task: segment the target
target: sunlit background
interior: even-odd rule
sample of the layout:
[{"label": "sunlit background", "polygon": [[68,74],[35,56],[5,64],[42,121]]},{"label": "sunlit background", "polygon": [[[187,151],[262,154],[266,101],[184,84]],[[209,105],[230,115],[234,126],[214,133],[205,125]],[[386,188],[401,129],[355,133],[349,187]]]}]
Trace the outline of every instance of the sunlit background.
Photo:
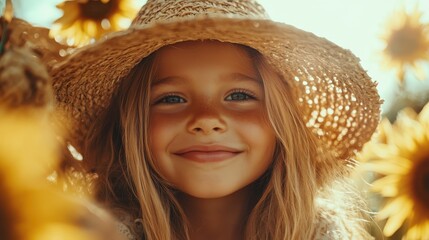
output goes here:
[{"label": "sunlit background", "polygon": [[[400,240],[429,240],[429,104],[425,104],[429,101],[429,1],[424,0],[260,0],[273,20],[286,23],[328,39],[342,47],[350,50],[361,59],[362,66],[378,84],[378,90],[384,102],[382,109],[383,118],[373,138],[356,157],[362,163],[355,180],[360,190],[368,200],[370,216],[374,218],[371,222],[371,233],[377,239]],[[62,8],[55,7],[63,0],[12,0],[16,17],[23,19],[35,26],[49,28],[56,40],[68,44],[71,48],[82,46],[90,41],[83,33],[62,29],[61,24],[66,25],[85,20],[63,16],[71,13],[78,15],[77,8],[70,7],[76,0],[69,1],[69,12],[63,13]],[[114,30],[130,23],[130,17],[116,21],[113,17],[109,23],[101,19],[95,24],[91,25],[92,37],[97,38],[103,34],[103,29]],[[5,154],[11,151],[8,143],[0,141],[0,178],[2,172],[10,172],[8,162],[3,161]],[[17,121],[17,126],[6,133],[13,134],[17,139],[32,134],[41,137],[39,133],[20,132],[16,137],[13,129],[21,129],[21,122]],[[25,69],[31,64],[40,66],[24,54],[22,64]],[[16,121],[0,118],[0,130],[10,128],[7,124]],[[0,239],[4,211],[10,211],[0,202]],[[4,185],[0,182],[0,191],[9,193],[14,186]],[[24,157],[33,157],[41,148],[22,153]],[[22,214],[25,210],[17,211],[27,220],[35,217],[30,214]],[[134,1],[137,10],[147,0]],[[0,12],[4,8],[6,0],[0,0]],[[0,67],[11,63],[4,63],[0,54]],[[41,128],[36,123],[35,128],[46,132],[45,127]],[[0,100],[0,115],[4,104]],[[122,2],[132,2],[132,0],[114,0]],[[60,55],[66,55],[67,51],[61,50]],[[53,237],[52,232],[41,232]],[[0,82],[5,80],[0,73]],[[58,18],[60,24],[53,24]],[[33,125],[34,119],[29,118]],[[74,205],[67,202],[67,206]],[[53,220],[49,218],[45,223]]]}]

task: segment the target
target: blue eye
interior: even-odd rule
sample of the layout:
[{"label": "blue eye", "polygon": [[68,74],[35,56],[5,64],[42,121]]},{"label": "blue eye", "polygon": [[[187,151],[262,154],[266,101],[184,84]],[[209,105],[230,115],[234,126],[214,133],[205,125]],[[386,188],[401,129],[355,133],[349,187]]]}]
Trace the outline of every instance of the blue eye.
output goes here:
[{"label": "blue eye", "polygon": [[165,96],[156,101],[156,104],[160,103],[163,104],[172,104],[185,103],[186,101],[185,99],[179,96],[175,95],[169,95]]},{"label": "blue eye", "polygon": [[254,94],[251,93],[245,90],[236,90],[236,91],[232,93],[225,98],[225,100],[230,101],[245,101],[249,100],[256,99],[254,95]]}]

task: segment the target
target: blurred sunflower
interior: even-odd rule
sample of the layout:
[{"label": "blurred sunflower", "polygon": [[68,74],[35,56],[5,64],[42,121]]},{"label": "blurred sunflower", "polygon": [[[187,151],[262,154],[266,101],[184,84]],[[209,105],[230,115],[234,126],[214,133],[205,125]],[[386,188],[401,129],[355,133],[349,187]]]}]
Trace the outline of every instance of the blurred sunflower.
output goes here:
[{"label": "blurred sunflower", "polygon": [[[61,112],[54,111],[54,98],[51,79],[41,59],[37,58],[37,52],[29,46],[20,46],[26,39],[19,39],[7,34],[16,32],[21,33],[19,25],[10,24],[7,32],[0,29],[0,33],[5,33],[0,39],[6,39],[1,42],[4,51],[0,55],[0,200],[0,239],[7,240],[23,239],[30,240],[71,239],[93,240],[106,239],[123,240],[122,236],[116,230],[114,220],[107,211],[95,204],[90,195],[77,196],[68,189],[63,189],[61,185],[47,181],[48,174],[59,169],[61,157],[59,139],[65,131],[56,124],[57,119],[65,118],[60,116]],[[86,186],[79,186],[84,181],[77,182],[73,189],[81,189]]]},{"label": "blurred sunflower", "polygon": [[419,79],[423,79],[424,77],[423,71],[419,63],[421,61],[429,61],[429,25],[426,23],[422,23],[421,18],[422,14],[423,13],[416,9],[410,13],[403,11],[393,15],[386,32],[382,35],[382,39],[385,43],[385,47],[383,51],[384,60],[385,67],[396,69],[398,78],[401,84],[403,83],[405,75],[405,71],[409,68],[414,70]]},{"label": "blurred sunflower", "polygon": [[50,35],[60,42],[66,43],[69,45],[82,46],[91,42],[91,40],[98,39],[102,36],[107,33],[125,29],[130,23],[132,18],[136,16],[137,10],[133,0],[66,0],[56,6],[64,12],[63,16],[56,20],[51,28]]},{"label": "blurred sunflower", "polygon": [[379,137],[367,144],[364,149],[364,153],[359,156],[368,161],[363,164],[364,169],[372,171],[384,176],[373,182],[373,190],[379,193],[388,200],[385,205],[378,214],[378,219],[387,219],[383,232],[388,237],[393,235],[403,224],[407,230],[402,239],[426,239],[429,235],[429,102],[418,115],[412,108],[406,108],[399,113],[396,122],[393,124],[386,120],[381,123],[379,127]]}]

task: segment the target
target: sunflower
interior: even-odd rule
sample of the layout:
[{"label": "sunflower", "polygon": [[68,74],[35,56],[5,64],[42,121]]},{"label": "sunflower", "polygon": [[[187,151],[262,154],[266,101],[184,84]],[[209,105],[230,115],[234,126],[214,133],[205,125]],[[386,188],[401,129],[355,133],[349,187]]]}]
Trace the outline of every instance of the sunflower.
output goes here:
[{"label": "sunflower", "polygon": [[386,199],[386,204],[379,212],[377,218],[381,220],[387,219],[383,232],[387,237],[391,236],[403,225],[407,231],[402,239],[427,239],[429,235],[429,102],[418,115],[412,108],[406,108],[399,113],[396,122],[392,124],[386,120],[381,123],[379,129],[379,137],[377,137],[367,144],[364,149],[365,153],[360,155],[361,158],[366,158],[367,162],[363,163],[363,168],[380,174],[382,177],[373,182],[373,190],[378,193]]},{"label": "sunflower", "polygon": [[[115,230],[113,219],[102,209],[95,204],[90,195],[77,196],[68,189],[63,189],[61,185],[47,181],[48,174],[60,167],[60,150],[59,139],[63,131],[57,126],[55,118],[64,118],[56,115],[62,114],[53,110],[54,99],[51,80],[48,73],[41,60],[37,58],[36,52],[26,46],[21,47],[13,41],[14,37],[10,35],[4,43],[4,53],[0,57],[0,202],[0,239],[4,240],[23,239],[31,240],[62,239],[66,240],[77,239],[87,240],[94,239],[122,239]],[[85,187],[82,182],[77,182],[73,189],[80,189]],[[16,31],[15,25],[9,25],[12,32]]]},{"label": "sunflower", "polygon": [[89,43],[93,40],[99,39],[102,36],[107,33],[125,29],[130,23],[132,18],[136,15],[137,11],[133,0],[67,0],[56,6],[65,13],[64,15],[55,21],[50,31],[50,35],[60,42],[67,43],[68,45],[81,46]]},{"label": "sunflower", "polygon": [[388,30],[383,34],[382,39],[385,43],[383,54],[385,62],[384,63],[385,67],[396,69],[398,79],[402,85],[405,75],[405,71],[408,69],[413,69],[419,79],[423,79],[424,77],[423,71],[420,62],[429,60],[429,25],[421,21],[422,12],[421,12],[416,9],[410,13],[403,11],[393,15],[391,20],[389,22]]}]

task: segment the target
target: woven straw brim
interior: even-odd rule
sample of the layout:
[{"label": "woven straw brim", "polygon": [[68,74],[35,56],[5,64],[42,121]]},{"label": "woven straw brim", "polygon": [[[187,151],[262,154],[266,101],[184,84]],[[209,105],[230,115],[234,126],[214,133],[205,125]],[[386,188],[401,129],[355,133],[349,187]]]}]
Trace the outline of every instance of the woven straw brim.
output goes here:
[{"label": "woven straw brim", "polygon": [[180,22],[174,21],[153,24],[140,28],[131,28],[125,31],[114,33],[107,38],[91,45],[81,48],[52,70],[52,74],[59,105],[69,113],[73,128],[69,139],[78,149],[82,149],[83,140],[95,118],[107,107],[119,81],[142,59],[163,46],[189,40],[210,39],[247,45],[261,52],[278,72],[294,86],[294,94],[309,128],[341,159],[346,159],[362,148],[363,144],[369,140],[379,121],[381,103],[375,84],[361,67],[357,58],[349,51],[341,48],[329,41],[289,25],[266,20],[259,20],[231,18],[206,17],[194,18]]}]

